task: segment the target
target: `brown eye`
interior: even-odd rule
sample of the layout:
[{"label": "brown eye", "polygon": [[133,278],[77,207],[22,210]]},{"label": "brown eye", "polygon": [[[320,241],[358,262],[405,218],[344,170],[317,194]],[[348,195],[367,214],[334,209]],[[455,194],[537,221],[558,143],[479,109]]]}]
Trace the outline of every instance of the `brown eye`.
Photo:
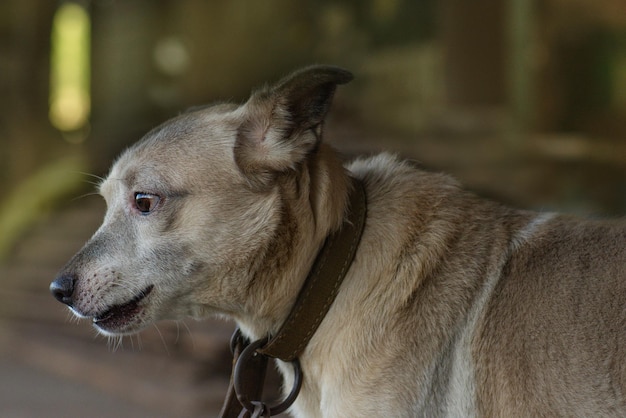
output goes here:
[{"label": "brown eye", "polygon": [[135,207],[141,214],[146,215],[152,212],[157,206],[160,201],[160,197],[156,195],[145,193],[135,193]]}]

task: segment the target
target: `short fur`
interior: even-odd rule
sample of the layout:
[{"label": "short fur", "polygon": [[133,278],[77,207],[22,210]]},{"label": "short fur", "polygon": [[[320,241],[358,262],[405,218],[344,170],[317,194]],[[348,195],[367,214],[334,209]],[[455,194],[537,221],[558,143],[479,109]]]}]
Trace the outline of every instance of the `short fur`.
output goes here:
[{"label": "short fur", "polygon": [[[254,339],[274,333],[284,321],[325,237],[340,225],[347,204],[348,174],[365,182],[369,215],[358,252],[336,299],[300,359],[304,373],[303,389],[291,412],[295,417],[415,417],[626,416],[626,224],[622,221],[595,221],[511,209],[466,193],[448,176],[426,172],[387,153],[343,165],[331,147],[321,142],[322,123],[337,85],[350,81],[351,74],[338,68],[315,66],[300,71],[256,93],[244,105],[219,105],[183,114],[158,127],[120,157],[99,189],[109,205],[103,224],[82,250],[67,264],[50,289],[79,316],[92,318],[99,331],[110,336],[134,333],[156,320],[221,315],[234,319],[246,335]],[[292,378],[290,368],[280,364],[288,389]],[[135,201],[149,195],[153,204],[147,209]]]}]

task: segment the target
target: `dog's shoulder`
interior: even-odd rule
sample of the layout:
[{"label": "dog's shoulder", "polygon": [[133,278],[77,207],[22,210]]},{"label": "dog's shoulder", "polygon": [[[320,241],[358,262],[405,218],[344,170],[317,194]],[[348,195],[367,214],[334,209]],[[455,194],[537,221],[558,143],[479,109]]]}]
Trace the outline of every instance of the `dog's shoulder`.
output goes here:
[{"label": "dog's shoulder", "polygon": [[412,196],[419,195],[421,200],[431,195],[438,198],[450,194],[463,193],[460,183],[450,175],[429,171],[421,167],[416,161],[403,159],[394,154],[385,152],[369,157],[361,157],[348,164],[347,168],[352,175],[366,182],[368,192],[376,196],[384,196],[388,199],[410,200]]}]

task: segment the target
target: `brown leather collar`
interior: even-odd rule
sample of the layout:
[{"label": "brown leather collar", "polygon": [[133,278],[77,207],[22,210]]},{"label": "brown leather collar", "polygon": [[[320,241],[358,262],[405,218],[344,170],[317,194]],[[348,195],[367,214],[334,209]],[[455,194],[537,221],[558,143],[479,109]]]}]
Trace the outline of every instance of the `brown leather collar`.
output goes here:
[{"label": "brown leather collar", "polygon": [[[353,186],[349,197],[350,201],[347,215],[339,230],[328,236],[311,269],[288,317],[276,334],[270,338],[251,342],[243,337],[237,328],[230,343],[233,354],[233,368],[228,392],[219,417],[224,418],[266,416],[276,415],[285,411],[295,399],[300,388],[302,375],[298,359],[328,311],[355,256],[365,223],[367,209],[365,189],[361,180],[352,179]],[[292,392],[280,405],[269,407],[261,402],[261,398],[267,363],[269,357],[293,363],[296,378]]]}]

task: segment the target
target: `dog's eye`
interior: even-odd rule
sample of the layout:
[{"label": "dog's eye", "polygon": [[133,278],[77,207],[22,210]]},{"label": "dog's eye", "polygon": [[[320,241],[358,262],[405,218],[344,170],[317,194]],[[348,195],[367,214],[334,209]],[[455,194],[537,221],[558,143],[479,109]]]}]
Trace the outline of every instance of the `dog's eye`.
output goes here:
[{"label": "dog's eye", "polygon": [[148,214],[154,210],[160,201],[160,197],[156,195],[145,193],[135,193],[135,206],[138,211],[145,215]]}]

